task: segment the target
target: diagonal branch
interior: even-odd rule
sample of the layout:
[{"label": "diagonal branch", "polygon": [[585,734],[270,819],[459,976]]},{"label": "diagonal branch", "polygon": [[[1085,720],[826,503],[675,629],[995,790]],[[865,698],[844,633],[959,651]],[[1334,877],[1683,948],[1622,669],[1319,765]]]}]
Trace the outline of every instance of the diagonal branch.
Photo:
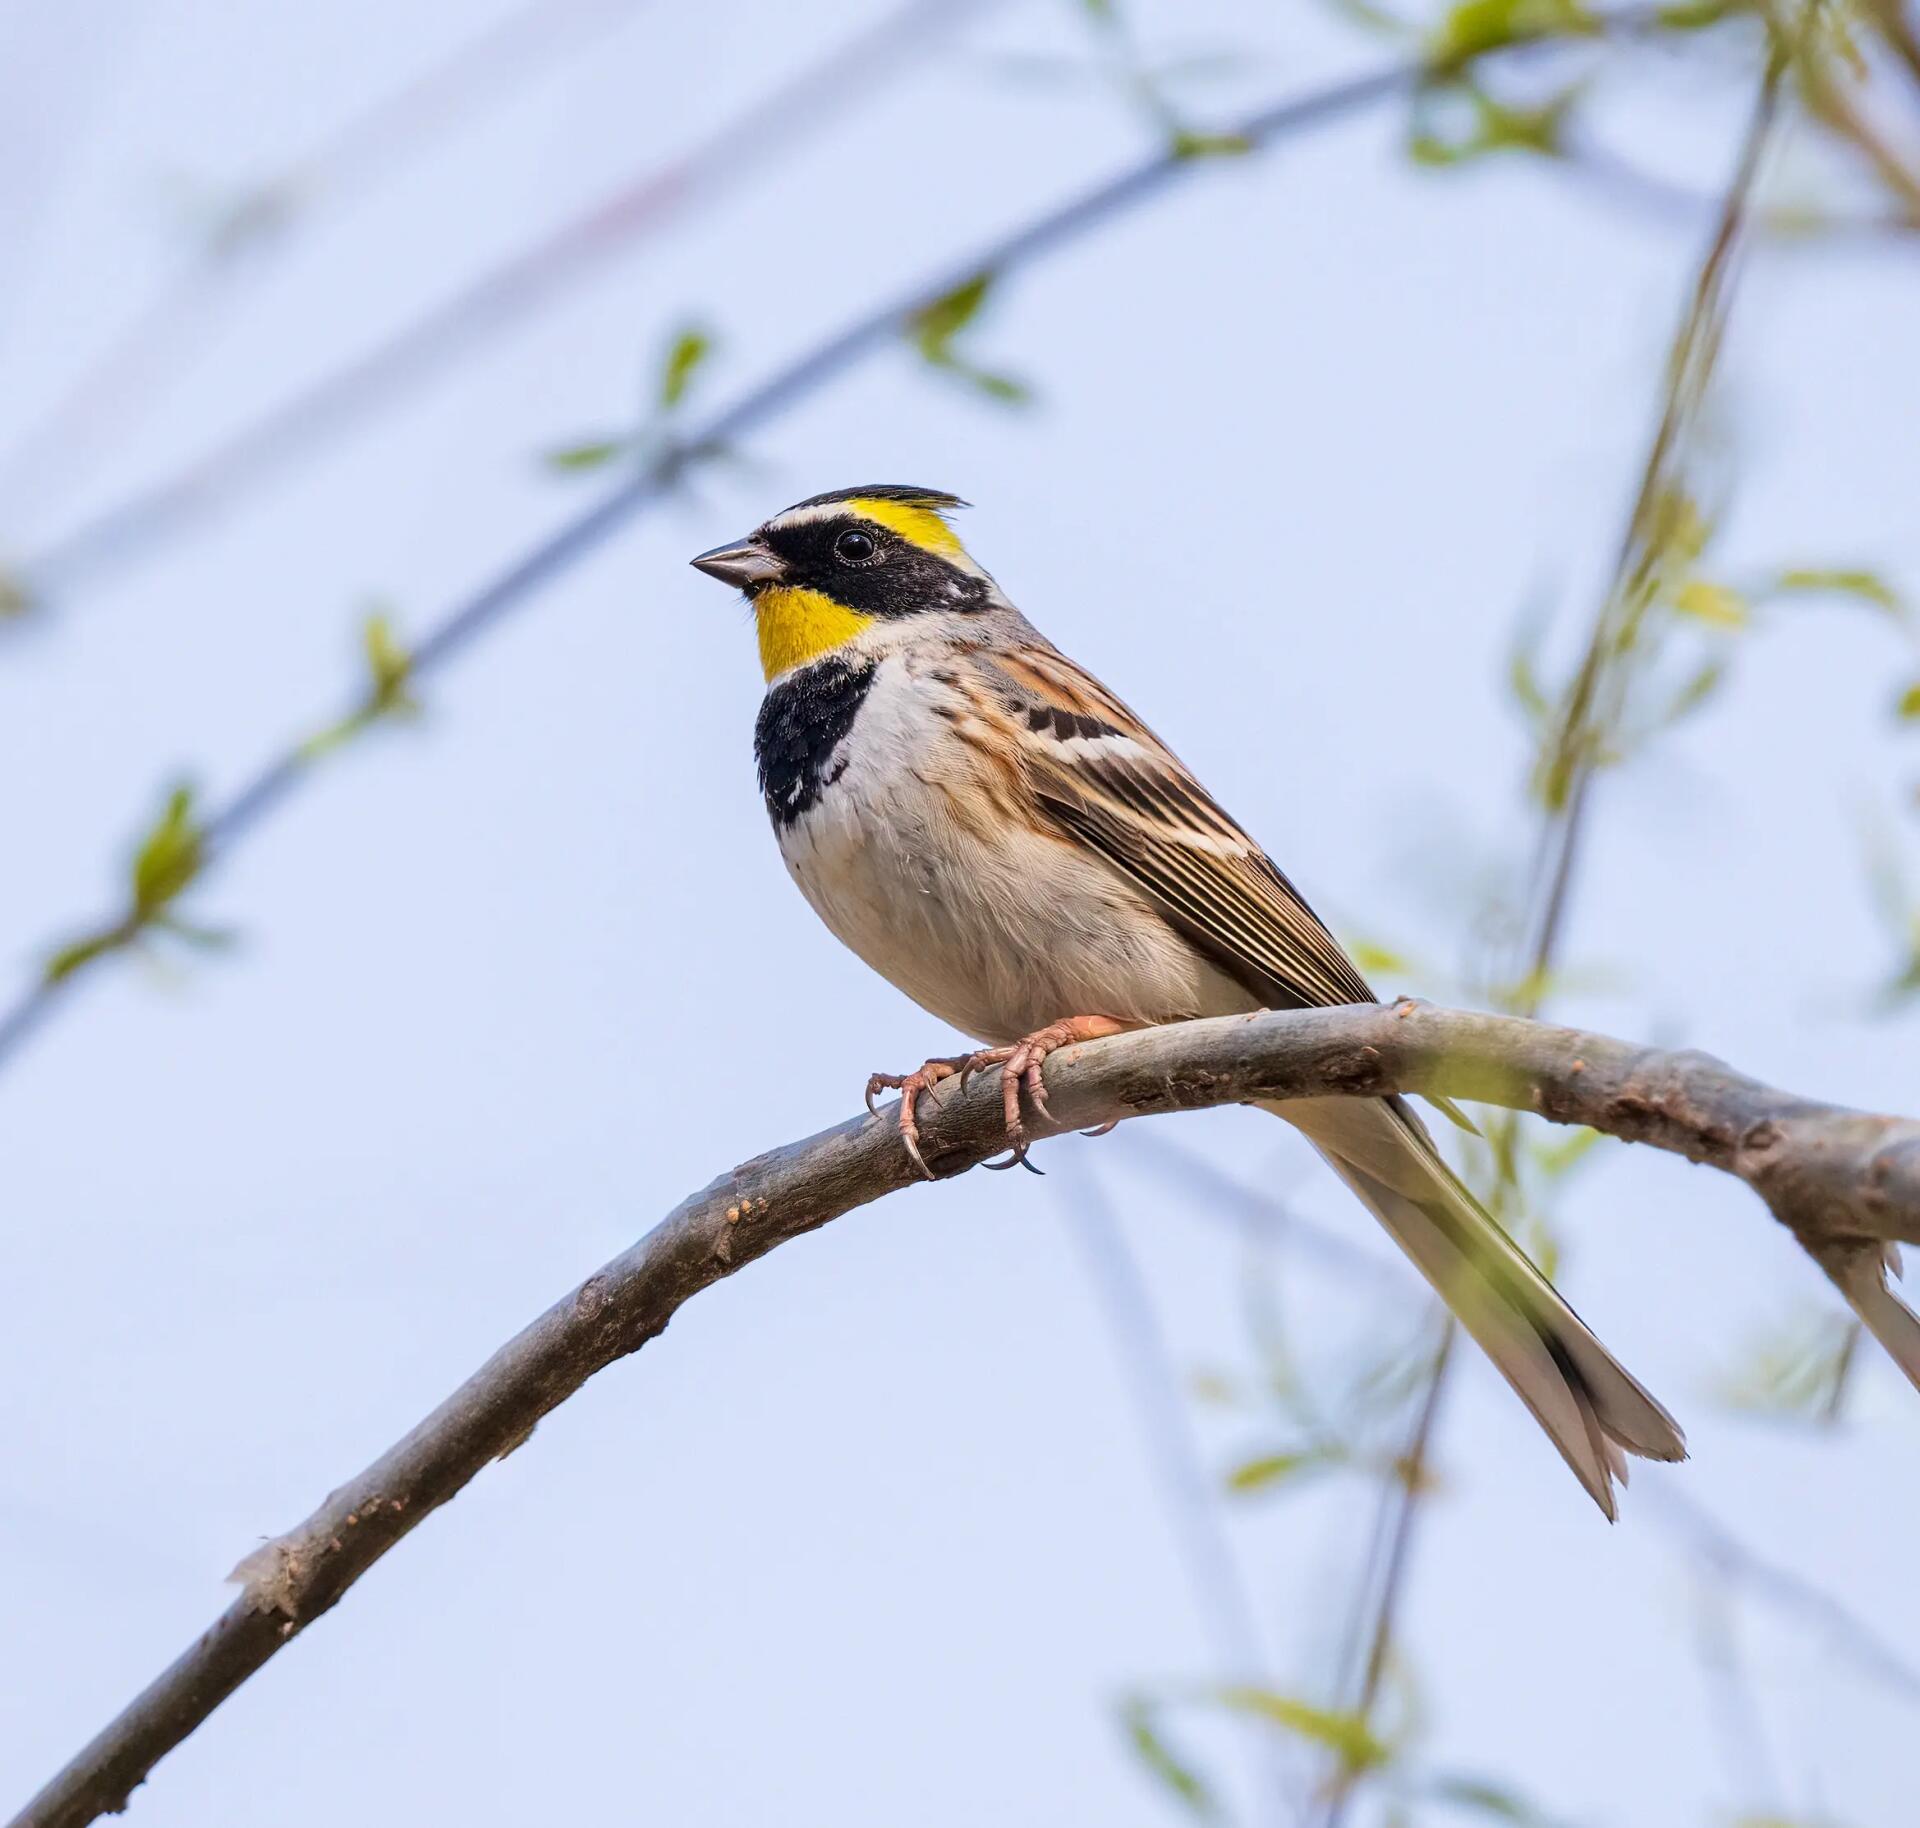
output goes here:
[{"label": "diagonal branch", "polygon": [[[1808,1248],[1881,1262],[1886,1240],[1920,1241],[1920,1121],[1866,1114],[1773,1090],[1700,1053],[1658,1050],[1517,1018],[1402,1004],[1260,1014],[1173,1025],[1064,1050],[1049,1061],[1049,1100],[1059,1128],[1258,1099],[1416,1092],[1487,1102],[1601,1130],[1714,1166],[1747,1182]],[[689,1199],[505,1346],[384,1456],[336,1490],[307,1521],[253,1553],[235,1572],[244,1590],[206,1632],[29,1803],[11,1828],[75,1828],[122,1806],[151,1768],[295,1635],[335,1605],[378,1559],[597,1372],[657,1337],[683,1302],[769,1252],[849,1211],[917,1183],[890,1113],[861,1118],[747,1161]],[[944,1175],[972,1168],[1002,1147],[999,1087],[983,1081],[941,1105],[926,1154]],[[1915,1340],[1920,1322],[1900,1307]]]}]

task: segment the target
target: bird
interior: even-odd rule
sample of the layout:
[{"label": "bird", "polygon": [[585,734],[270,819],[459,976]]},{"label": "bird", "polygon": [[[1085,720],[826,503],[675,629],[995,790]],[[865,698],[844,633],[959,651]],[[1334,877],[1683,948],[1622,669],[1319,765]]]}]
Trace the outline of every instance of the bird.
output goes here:
[{"label": "bird", "polygon": [[[866,1097],[899,1090],[898,1134],[922,1173],[920,1102],[935,1085],[997,1066],[1012,1162],[1026,1159],[1023,1096],[1045,1115],[1044,1061],[1055,1049],[1151,1025],[1248,1011],[1376,1003],[1357,967],[1282,871],[1129,707],[1042,635],[968,551],[952,524],[961,499],[936,489],[885,483],[819,493],[769,518],[747,537],[693,557],[694,568],[744,593],[751,608],[766,685],[753,736],[759,785],[787,871],[823,922],[861,960],[979,1048],[869,1080]],[[1454,1173],[1408,1102],[1393,1097],[1316,1097],[1260,1105],[1295,1126],[1410,1258],[1516,1392],[1604,1515],[1614,1520],[1628,1454],[1666,1462],[1686,1457],[1676,1421],[1620,1364]]]}]

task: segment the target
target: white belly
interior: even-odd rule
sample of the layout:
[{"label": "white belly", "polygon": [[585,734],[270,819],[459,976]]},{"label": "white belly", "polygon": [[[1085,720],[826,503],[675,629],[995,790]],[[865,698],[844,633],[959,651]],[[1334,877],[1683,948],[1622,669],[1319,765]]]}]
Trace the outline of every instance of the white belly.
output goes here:
[{"label": "white belly", "polygon": [[978,815],[985,791],[968,785],[974,754],[916,695],[940,696],[944,688],[912,675],[898,656],[885,660],[834,765],[846,762],[833,786],[779,835],[784,860],[814,910],[847,946],[919,1004],[965,1034],[1003,1044],[1067,1016],[1093,1014],[1154,1023],[1254,1007],[1253,999],[1203,960],[1122,877],[1079,846]]}]

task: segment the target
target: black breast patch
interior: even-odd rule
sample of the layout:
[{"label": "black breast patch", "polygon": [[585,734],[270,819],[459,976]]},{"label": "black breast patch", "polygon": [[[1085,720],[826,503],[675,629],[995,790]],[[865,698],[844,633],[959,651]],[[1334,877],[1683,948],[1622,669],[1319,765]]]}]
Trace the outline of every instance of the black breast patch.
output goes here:
[{"label": "black breast patch", "polygon": [[775,829],[784,828],[815,804],[823,790],[837,775],[831,763],[834,751],[850,731],[876,671],[876,661],[828,656],[792,673],[767,692],[756,722],[755,750],[760,786]]}]

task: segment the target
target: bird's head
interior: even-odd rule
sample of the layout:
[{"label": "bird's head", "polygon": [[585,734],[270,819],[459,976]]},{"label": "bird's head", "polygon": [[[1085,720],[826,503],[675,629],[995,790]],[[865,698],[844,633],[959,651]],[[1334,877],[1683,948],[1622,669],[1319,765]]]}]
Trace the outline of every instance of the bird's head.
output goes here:
[{"label": "bird's head", "polygon": [[922,614],[986,609],[998,599],[992,581],[966,552],[947,517],[966,503],[941,491],[898,485],[868,485],[816,495],[772,517],[745,539],[701,554],[690,562],[698,569],[745,592],[754,609],[763,668],[768,680],[841,648],[880,622]]}]

